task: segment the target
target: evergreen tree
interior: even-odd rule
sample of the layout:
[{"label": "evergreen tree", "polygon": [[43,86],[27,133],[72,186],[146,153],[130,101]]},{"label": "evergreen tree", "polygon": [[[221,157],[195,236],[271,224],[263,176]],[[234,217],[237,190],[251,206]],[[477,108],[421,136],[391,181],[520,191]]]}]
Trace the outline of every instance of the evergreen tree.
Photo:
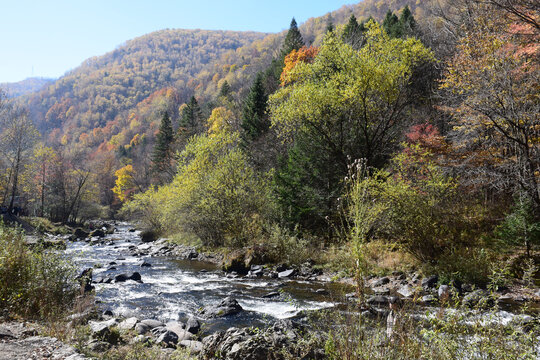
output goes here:
[{"label": "evergreen tree", "polygon": [[331,14],[331,12],[328,16],[327,20],[326,33],[331,32],[333,32],[335,27],[334,28],[333,18]]},{"label": "evergreen tree", "polygon": [[246,100],[243,111],[243,119],[241,125],[244,131],[244,141],[254,140],[268,130],[269,126],[269,121],[268,116],[266,113],[268,97],[265,90],[263,82],[263,73],[258,73],[247,97]]},{"label": "evergreen tree", "polygon": [[402,11],[400,15],[399,22],[400,28],[401,26],[401,31],[402,35],[412,35],[414,32],[416,28],[416,22],[408,6],[408,4]]},{"label": "evergreen tree", "polygon": [[382,24],[384,29],[389,36],[393,38],[397,38],[401,37],[402,33],[401,25],[397,16],[390,10],[389,9]]},{"label": "evergreen tree", "polygon": [[190,100],[183,109],[180,122],[180,126],[185,129],[190,133],[194,132],[198,132],[203,127],[201,122],[202,118],[202,112],[196,99],[193,95]]},{"label": "evergreen tree", "polygon": [[281,57],[283,58],[293,50],[298,50],[305,45],[301,34],[297,26],[296,20],[293,18],[291,22],[289,30],[286,36],[283,44],[282,49]]},{"label": "evergreen tree", "polygon": [[230,96],[231,90],[229,83],[225,80],[222,85],[220,89],[219,96],[224,97],[228,97]]},{"label": "evergreen tree", "polygon": [[154,172],[158,173],[169,172],[172,167],[172,146],[174,139],[172,124],[167,112],[164,112],[156,139],[156,143],[154,147],[152,159]]},{"label": "evergreen tree", "polygon": [[353,13],[344,29],[342,37],[344,42],[347,43],[356,49],[360,49],[363,44],[363,34],[365,30],[364,23],[359,24]]}]

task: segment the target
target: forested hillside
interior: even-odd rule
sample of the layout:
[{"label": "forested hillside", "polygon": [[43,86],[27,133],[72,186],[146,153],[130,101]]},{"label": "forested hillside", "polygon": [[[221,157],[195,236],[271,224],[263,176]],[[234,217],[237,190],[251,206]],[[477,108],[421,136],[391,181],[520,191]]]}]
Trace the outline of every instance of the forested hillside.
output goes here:
[{"label": "forested hillside", "polygon": [[32,77],[18,82],[10,83],[4,83],[0,84],[0,89],[4,89],[10,97],[17,97],[25,95],[36,92],[40,90],[47,85],[53,83],[55,79],[44,78],[38,77]]}]

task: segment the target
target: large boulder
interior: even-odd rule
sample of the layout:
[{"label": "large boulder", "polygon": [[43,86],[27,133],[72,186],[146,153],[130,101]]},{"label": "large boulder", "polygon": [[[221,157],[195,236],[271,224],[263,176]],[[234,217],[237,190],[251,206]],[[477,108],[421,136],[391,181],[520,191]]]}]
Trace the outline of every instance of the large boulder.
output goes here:
[{"label": "large boulder", "polygon": [[196,334],[200,332],[201,326],[200,322],[196,319],[192,317],[190,317],[186,323],[185,330],[193,334]]},{"label": "large boulder", "polygon": [[438,277],[437,275],[433,275],[422,279],[422,280],[421,284],[424,289],[427,290],[431,289],[435,287],[438,281]]},{"label": "large boulder", "polygon": [[225,260],[222,266],[222,270],[226,272],[235,272],[244,275],[248,273],[250,267],[246,266],[245,261],[245,255],[243,251],[239,251],[231,254]]},{"label": "large boulder", "polygon": [[156,341],[159,344],[166,347],[171,347],[171,348],[175,347],[179,340],[177,334],[172,331],[166,330],[159,335]]},{"label": "large boulder", "polygon": [[158,239],[158,235],[156,231],[149,229],[145,230],[142,230],[140,234],[141,240],[143,243],[147,243],[156,241]]},{"label": "large boulder", "polygon": [[80,228],[76,228],[73,232],[73,235],[77,238],[83,239],[88,237],[89,233],[86,231]]},{"label": "large boulder", "polygon": [[291,358],[300,358],[295,350],[295,346],[300,336],[297,329],[292,325],[292,322],[280,320],[270,327],[263,331],[247,328],[242,329],[234,328],[230,328],[226,331],[215,333],[203,339],[203,349],[201,353],[203,359],[215,359],[215,355],[219,354],[222,359],[234,360],[247,359],[257,360],[276,359],[285,359],[285,353],[290,352]]},{"label": "large boulder", "polygon": [[90,234],[91,237],[97,237],[101,238],[105,236],[106,235],[104,231],[101,229],[95,229],[97,230],[93,230]]},{"label": "large boulder", "polygon": [[203,317],[210,318],[215,318],[228,316],[236,314],[244,310],[243,309],[238,302],[234,298],[230,297],[226,297],[226,298],[222,300],[219,304],[206,307],[200,312]]}]

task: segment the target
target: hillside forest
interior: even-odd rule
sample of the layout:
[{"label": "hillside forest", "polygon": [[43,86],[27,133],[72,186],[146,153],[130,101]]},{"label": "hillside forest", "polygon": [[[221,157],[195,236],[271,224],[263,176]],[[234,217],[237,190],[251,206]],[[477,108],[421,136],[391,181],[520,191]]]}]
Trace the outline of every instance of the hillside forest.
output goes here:
[{"label": "hillside forest", "polygon": [[288,30],[280,34],[193,30],[163,30],[128,41],[108,54],[90,59],[52,83],[45,82],[39,90],[0,98],[0,199],[4,212],[48,218],[52,222],[78,223],[97,218],[122,218],[139,221],[143,227],[181,242],[212,248],[254,249],[269,262],[314,260],[350,275],[366,268],[381,274],[399,268],[432,270],[446,277],[485,285],[495,265],[506,264],[515,278],[537,265],[540,240],[540,21],[538,4],[530,0],[384,1],[366,0],[298,25],[293,18]]}]

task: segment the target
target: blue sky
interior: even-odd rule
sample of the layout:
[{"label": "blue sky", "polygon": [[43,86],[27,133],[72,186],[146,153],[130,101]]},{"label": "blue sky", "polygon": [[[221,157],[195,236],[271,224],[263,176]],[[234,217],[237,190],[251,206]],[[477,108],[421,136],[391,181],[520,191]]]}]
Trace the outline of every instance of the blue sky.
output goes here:
[{"label": "blue sky", "polygon": [[67,71],[76,67],[87,58],[104,54],[130,39],[153,31],[168,28],[203,29],[216,29],[246,31],[277,32],[287,28],[293,15],[300,24],[311,17],[320,16],[355,0],[272,0],[268,1],[244,0],[71,0],[0,0],[0,83],[19,81],[31,76],[52,77],[59,77]]}]

